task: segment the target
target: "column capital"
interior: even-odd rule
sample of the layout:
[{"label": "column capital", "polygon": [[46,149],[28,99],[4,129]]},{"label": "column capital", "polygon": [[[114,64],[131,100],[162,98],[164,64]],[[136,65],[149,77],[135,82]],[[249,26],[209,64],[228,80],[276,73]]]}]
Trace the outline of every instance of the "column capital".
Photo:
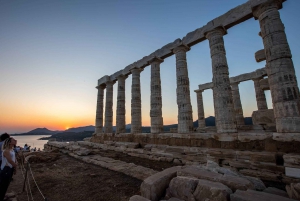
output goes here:
[{"label": "column capital", "polygon": [[108,80],[110,81],[106,81],[105,83],[106,87],[108,85],[113,85],[117,82],[116,81]]},{"label": "column capital", "polygon": [[133,75],[134,74],[142,72],[144,70],[142,68],[138,68],[134,67],[136,68],[130,69],[130,71]]},{"label": "column capital", "polygon": [[150,64],[155,63],[159,63],[159,64],[163,62],[164,62],[164,60],[160,58],[155,56],[156,57],[152,57],[148,62]]},{"label": "column capital", "polygon": [[124,75],[122,74],[118,76],[117,75],[117,80],[119,80],[124,79],[124,80],[128,78],[128,75]]},{"label": "column capital", "polygon": [[193,91],[198,94],[199,93],[201,93],[205,91],[203,90],[198,89]]},{"label": "column capital", "polygon": [[186,52],[190,50],[190,49],[191,48],[186,45],[182,43],[173,49],[172,50],[173,53],[175,54],[182,51]]},{"label": "column capital", "polygon": [[233,82],[235,83],[230,83],[232,90],[238,90],[238,86],[240,82]]},{"label": "column capital", "polygon": [[204,35],[207,39],[211,39],[210,38],[216,35],[220,35],[222,36],[227,34],[227,29],[226,31],[225,27],[221,26],[217,27],[215,29],[205,32],[204,31]]},{"label": "column capital", "polygon": [[95,88],[99,90],[100,89],[105,89],[106,87],[106,85],[104,84],[102,84],[95,87]]},{"label": "column capital", "polygon": [[268,10],[272,9],[276,9],[278,10],[282,8],[282,3],[287,0],[264,0],[264,2],[263,3],[253,0],[251,0],[251,7],[253,15],[256,21],[258,19],[261,14]]},{"label": "column capital", "polygon": [[259,81],[264,78],[262,77],[253,77],[252,80],[255,81]]}]

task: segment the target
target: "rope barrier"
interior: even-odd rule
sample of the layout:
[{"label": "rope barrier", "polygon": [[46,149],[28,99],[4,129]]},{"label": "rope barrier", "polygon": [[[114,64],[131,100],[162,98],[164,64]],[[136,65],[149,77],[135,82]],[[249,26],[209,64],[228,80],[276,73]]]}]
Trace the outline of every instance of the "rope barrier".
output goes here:
[{"label": "rope barrier", "polygon": [[[28,174],[28,170],[30,171],[32,178],[39,192],[45,201],[47,201],[47,199],[43,194],[38,185],[35,179],[29,162],[29,158],[35,156],[33,155],[28,156],[25,158],[23,154],[24,161],[23,159],[23,164],[21,161],[21,170],[24,180],[23,189],[23,193],[26,186],[26,191],[28,199],[29,201],[28,188],[31,196],[32,201],[34,201],[33,195],[32,193],[30,184],[29,179],[27,176]],[[26,169],[25,168],[24,163],[26,160],[27,164]],[[22,168],[24,168],[24,170],[26,170],[25,174],[24,176],[23,172]],[[28,184],[27,186],[26,184],[26,179]]]},{"label": "rope barrier", "polygon": [[31,173],[33,180],[35,183],[37,187],[37,188],[42,196],[44,200],[46,199],[44,195],[42,193],[38,185],[37,184],[37,183],[33,175],[30,164],[28,162],[29,166],[29,169]]}]

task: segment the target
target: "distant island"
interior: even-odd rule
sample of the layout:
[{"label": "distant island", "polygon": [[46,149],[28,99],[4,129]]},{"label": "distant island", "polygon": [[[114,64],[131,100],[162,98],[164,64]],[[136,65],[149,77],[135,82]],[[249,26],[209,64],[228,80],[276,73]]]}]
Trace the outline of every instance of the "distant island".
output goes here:
[{"label": "distant island", "polygon": [[[95,130],[95,126],[90,125],[88,126],[74,128],[70,128],[64,131],[52,131],[46,128],[37,128],[26,133],[18,134],[11,134],[12,136],[29,135],[52,135],[49,137],[44,137],[39,139],[42,140],[47,140],[52,139],[58,141],[80,141],[84,139],[84,138],[91,137]],[[211,116],[206,118],[205,117],[206,126],[215,126],[215,117]],[[172,124],[170,125],[166,125],[164,126],[164,130],[165,132],[169,132],[171,128],[177,128],[178,124]],[[145,133],[150,133],[152,127],[148,126],[144,126],[146,127],[142,127],[142,132]],[[246,126],[247,125],[252,125],[252,118],[250,117],[246,117],[247,118],[244,118]],[[126,133],[130,133],[131,125],[132,124],[127,124],[126,127]],[[198,120],[197,120],[193,122],[194,129],[198,127]],[[114,125],[113,128],[114,133],[116,128]]]}]

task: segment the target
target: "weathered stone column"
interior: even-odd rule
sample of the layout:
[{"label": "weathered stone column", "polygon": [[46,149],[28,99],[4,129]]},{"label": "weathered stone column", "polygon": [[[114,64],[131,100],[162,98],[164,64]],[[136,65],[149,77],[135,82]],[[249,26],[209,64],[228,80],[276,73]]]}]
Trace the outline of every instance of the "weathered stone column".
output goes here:
[{"label": "weathered stone column", "polygon": [[125,104],[125,79],[129,76],[121,75],[117,77],[118,81],[118,89],[117,102],[116,121],[116,133],[125,133],[126,131],[126,118],[125,113],[126,115]]},{"label": "weathered stone column", "polygon": [[186,53],[190,48],[184,45],[181,45],[172,50],[176,55],[176,68],[177,84],[177,88],[176,90],[177,94],[178,116],[178,133],[189,133],[193,132],[193,121],[192,108],[190,98],[190,94],[189,81],[187,64],[186,59]]},{"label": "weathered stone column", "polygon": [[133,68],[135,69],[131,69],[132,77],[132,84],[131,93],[132,97],[131,102],[131,133],[142,133],[142,126],[141,107],[141,98],[140,79],[140,72],[144,70],[139,68]]},{"label": "weathered stone column", "polygon": [[204,113],[203,98],[202,94],[203,90],[195,90],[195,91],[197,95],[197,99],[198,113],[198,126],[197,130],[201,130],[202,128],[202,130],[206,127]]},{"label": "weathered stone column", "polygon": [[113,86],[115,82],[113,81],[107,81],[106,84],[106,96],[105,113],[105,119],[104,132],[107,133],[112,133],[113,131],[112,125],[113,117]]},{"label": "weathered stone column", "polygon": [[163,61],[164,60],[158,58],[154,58],[149,62],[151,65],[151,98],[150,96],[151,104],[150,114],[151,120],[151,133],[159,133],[163,132],[163,126],[162,107],[161,86],[160,69],[160,65]]},{"label": "weathered stone column", "polygon": [[264,91],[261,89],[260,84],[261,83],[259,83],[262,78],[256,78],[252,79],[254,82],[255,91],[256,95],[256,99],[258,110],[263,110],[268,109],[265,95]]},{"label": "weathered stone column", "polygon": [[212,63],[213,81],[214,85],[213,90],[214,103],[216,124],[217,130],[218,133],[233,132],[237,132],[235,116],[231,89],[229,77],[228,66],[226,57],[226,53],[224,45],[223,35],[227,32],[221,27],[207,33],[206,32],[206,37],[209,41]]},{"label": "weathered stone column", "polygon": [[282,1],[269,0],[267,3],[257,6],[252,7],[254,17],[259,20],[261,32],[261,36],[263,40],[266,57],[267,65],[266,67],[268,76],[274,111],[277,132],[284,133],[291,133],[300,132],[300,105],[299,90],[296,77],[290,49],[286,36],[284,26],[280,18],[280,15],[278,9],[282,7]]},{"label": "weathered stone column", "polygon": [[105,87],[104,85],[100,85],[96,87],[98,89],[97,102],[96,114],[95,129],[95,133],[103,133],[103,107],[104,91]]},{"label": "weathered stone column", "polygon": [[234,109],[236,117],[237,125],[245,125],[245,123],[244,119],[242,106],[240,97],[239,88],[238,86],[239,82],[235,82],[237,83],[231,83],[231,87],[232,91],[233,101]]}]

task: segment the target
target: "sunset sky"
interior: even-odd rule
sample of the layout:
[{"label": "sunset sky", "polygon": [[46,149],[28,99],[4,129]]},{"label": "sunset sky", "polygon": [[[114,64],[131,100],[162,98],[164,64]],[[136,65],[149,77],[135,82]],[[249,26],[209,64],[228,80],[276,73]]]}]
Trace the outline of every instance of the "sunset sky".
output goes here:
[{"label": "sunset sky", "polygon": [[[67,128],[91,125],[95,124],[97,93],[96,87],[98,79],[105,75],[110,75],[178,38],[182,38],[187,34],[242,3],[247,0],[187,0],[37,0],[0,0],[0,132],[17,133],[26,132],[39,127],[45,127],[51,130],[63,130]],[[224,38],[230,76],[236,76],[243,73],[248,73],[265,66],[265,62],[257,63],[254,57],[254,53],[263,48],[262,39],[258,36],[259,28],[259,21],[251,19],[228,30],[228,34]],[[212,81],[210,51],[207,40],[192,47],[187,54],[187,59],[194,121],[197,119],[197,107],[195,90],[200,84]],[[162,95],[164,125],[177,123],[176,82],[176,74],[175,55],[166,59],[161,65]],[[280,11],[292,53],[297,78],[300,78],[300,42],[299,38],[300,0],[287,0]],[[141,74],[142,106],[142,118],[143,126],[150,126],[150,67],[146,67]],[[251,116],[253,110],[257,110],[253,80],[239,84],[241,99],[245,117]],[[213,102],[211,89],[203,92],[205,112],[205,116],[214,116]],[[126,79],[126,124],[130,123],[131,75]],[[117,82],[114,86],[114,125],[116,112]],[[270,94],[267,90],[268,107],[272,108]]]}]

